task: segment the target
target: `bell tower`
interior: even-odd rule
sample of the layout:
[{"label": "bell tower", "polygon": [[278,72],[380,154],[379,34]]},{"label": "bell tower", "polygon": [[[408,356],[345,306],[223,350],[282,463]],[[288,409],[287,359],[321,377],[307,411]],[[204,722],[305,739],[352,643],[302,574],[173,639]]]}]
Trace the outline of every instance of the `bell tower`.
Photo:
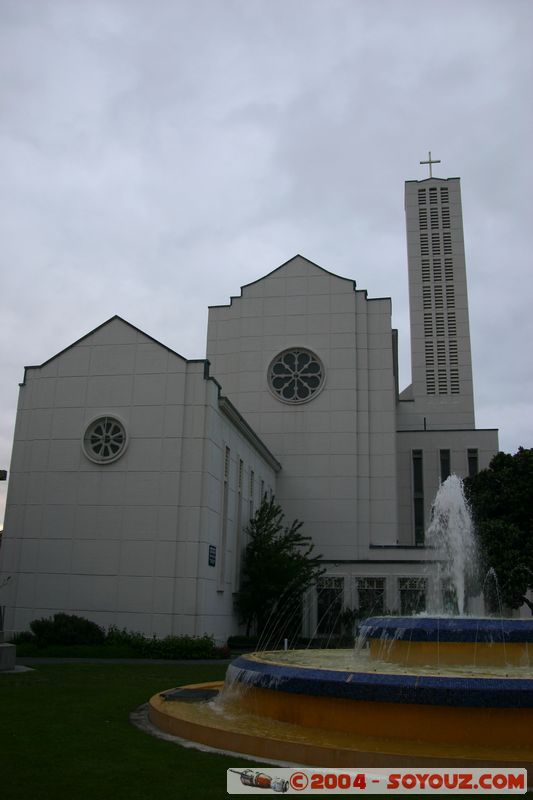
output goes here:
[{"label": "bell tower", "polygon": [[471,428],[475,427],[466,271],[460,184],[459,178],[442,179],[433,176],[432,165],[441,162],[432,158],[429,152],[429,160],[420,162],[429,165],[430,177],[420,181],[407,181],[405,185],[405,203],[407,234],[412,370],[412,397],[419,412],[424,414],[434,428]]}]

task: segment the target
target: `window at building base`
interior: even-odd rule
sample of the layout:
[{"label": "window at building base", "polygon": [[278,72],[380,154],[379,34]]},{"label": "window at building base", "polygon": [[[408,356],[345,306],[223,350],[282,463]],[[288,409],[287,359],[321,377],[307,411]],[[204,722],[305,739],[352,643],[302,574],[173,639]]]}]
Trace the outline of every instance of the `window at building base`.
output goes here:
[{"label": "window at building base", "polygon": [[426,610],[427,579],[419,577],[399,578],[400,612],[402,616],[410,616],[418,614]]},{"label": "window at building base", "polygon": [[320,636],[340,635],[341,631],[341,614],[343,607],[344,585],[344,577],[339,577],[324,576],[318,579],[317,586],[317,620],[316,633]]},{"label": "window at building base", "polygon": [[360,618],[362,619],[373,616],[382,615],[385,613],[385,578],[371,577],[362,577],[357,579],[358,608]]},{"label": "window at building base", "polygon": [[456,590],[450,578],[441,582],[441,587],[442,606],[443,612],[447,615],[454,616],[459,615],[459,608],[457,594]]}]

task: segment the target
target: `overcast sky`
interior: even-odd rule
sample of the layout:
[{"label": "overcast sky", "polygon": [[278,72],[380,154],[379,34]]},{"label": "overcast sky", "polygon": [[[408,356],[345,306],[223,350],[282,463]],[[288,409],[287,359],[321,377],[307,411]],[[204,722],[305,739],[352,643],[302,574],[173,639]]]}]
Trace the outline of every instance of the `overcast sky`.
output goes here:
[{"label": "overcast sky", "polygon": [[[227,303],[229,296],[298,253],[343,276],[352,278],[373,297],[392,296],[394,325],[399,328],[401,388],[410,381],[407,278],[403,198],[404,180],[426,178],[428,169],[419,165],[429,150],[443,162],[433,170],[438,177],[461,177],[478,427],[500,427],[500,448],[513,453],[519,445],[533,447],[532,292],[533,2],[525,0],[171,0],[0,0],[0,214],[1,304],[0,467],[8,468],[18,392],[24,365],[39,364],[116,313],[187,357],[204,357],[207,305]],[[0,517],[6,490],[2,483]]]}]

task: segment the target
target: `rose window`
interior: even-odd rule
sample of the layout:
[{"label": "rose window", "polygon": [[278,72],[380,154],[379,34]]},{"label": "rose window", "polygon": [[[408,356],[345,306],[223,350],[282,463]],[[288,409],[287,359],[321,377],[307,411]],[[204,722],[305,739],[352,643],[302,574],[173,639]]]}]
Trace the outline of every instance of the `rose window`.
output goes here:
[{"label": "rose window", "polygon": [[127,437],[125,429],[122,423],[114,417],[106,416],[94,420],[88,427],[85,433],[83,441],[83,448],[86,455],[90,460],[99,463],[107,463],[116,460],[124,452],[127,442]]},{"label": "rose window", "polygon": [[321,389],[324,379],[324,369],[318,357],[308,350],[302,349],[290,349],[279,354],[272,362],[269,368],[268,379],[270,388],[277,397],[286,403],[302,403],[308,401]]}]

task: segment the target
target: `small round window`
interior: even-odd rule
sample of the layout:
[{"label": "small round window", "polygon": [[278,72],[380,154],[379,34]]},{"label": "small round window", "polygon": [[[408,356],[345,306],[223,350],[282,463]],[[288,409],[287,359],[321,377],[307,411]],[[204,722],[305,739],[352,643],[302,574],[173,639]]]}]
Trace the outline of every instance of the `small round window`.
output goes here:
[{"label": "small round window", "polygon": [[322,387],[324,379],[324,369],[318,357],[306,349],[299,348],[284,351],[273,359],[270,365],[268,375],[268,381],[271,391],[281,400],[288,403],[302,403],[310,400]]},{"label": "small round window", "polygon": [[83,440],[83,448],[86,456],[95,463],[109,463],[119,458],[125,450],[127,442],[127,435],[123,424],[116,418],[109,416],[105,416],[97,419],[90,423],[86,430]]}]

